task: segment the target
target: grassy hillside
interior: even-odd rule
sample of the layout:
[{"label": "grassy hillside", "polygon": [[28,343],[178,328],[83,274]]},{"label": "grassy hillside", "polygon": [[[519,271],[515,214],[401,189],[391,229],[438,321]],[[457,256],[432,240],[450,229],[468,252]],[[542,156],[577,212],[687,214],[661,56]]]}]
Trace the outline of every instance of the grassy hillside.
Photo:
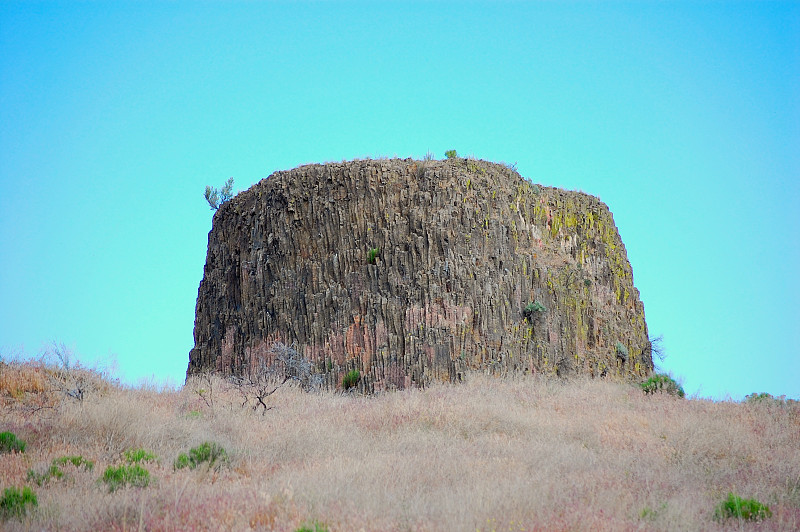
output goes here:
[{"label": "grassy hillside", "polygon": [[[800,530],[800,407],[767,399],[750,404],[679,398],[663,394],[645,395],[638,387],[601,380],[562,381],[531,377],[496,379],[474,374],[464,383],[366,397],[328,393],[308,393],[286,384],[264,400],[268,408],[253,409],[235,385],[212,378],[192,382],[180,390],[124,387],[93,371],[14,361],[0,367],[0,432],[12,432],[25,446],[6,435],[0,461],[0,490],[4,490],[0,527],[9,530],[311,530],[705,530]],[[729,516],[720,505],[730,493],[768,505],[758,521]],[[31,487],[38,504],[24,503],[23,487]]]}]

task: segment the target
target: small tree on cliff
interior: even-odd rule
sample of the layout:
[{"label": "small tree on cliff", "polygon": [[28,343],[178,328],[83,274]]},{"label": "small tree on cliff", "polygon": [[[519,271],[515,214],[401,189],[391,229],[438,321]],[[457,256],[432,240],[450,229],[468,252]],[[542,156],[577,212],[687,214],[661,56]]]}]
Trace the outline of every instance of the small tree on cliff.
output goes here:
[{"label": "small tree on cliff", "polygon": [[212,210],[218,209],[222,204],[231,199],[232,195],[232,189],[234,181],[234,177],[230,177],[225,183],[221,189],[218,189],[210,186],[206,186],[204,195]]}]

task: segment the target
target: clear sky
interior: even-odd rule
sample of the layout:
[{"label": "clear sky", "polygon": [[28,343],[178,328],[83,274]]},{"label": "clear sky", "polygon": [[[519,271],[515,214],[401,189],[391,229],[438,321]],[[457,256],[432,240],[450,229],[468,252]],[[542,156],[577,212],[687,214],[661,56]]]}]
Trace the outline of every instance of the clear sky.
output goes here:
[{"label": "clear sky", "polygon": [[306,163],[381,156],[422,157],[429,149],[440,159],[448,148],[486,160],[517,162],[520,173],[534,182],[597,194],[611,208],[632,263],[652,336],[663,335],[667,358],[660,366],[681,380],[690,395],[739,399],[752,391],[800,397],[800,3],[548,2],[366,2],[5,2],[0,3],[0,350],[36,355],[47,341],[65,342],[86,362],[116,360],[118,376],[131,383],[150,376],[178,384],[183,380],[191,347],[195,305],[213,213],[203,198],[203,188],[235,177],[235,190],[245,189],[273,172]]}]

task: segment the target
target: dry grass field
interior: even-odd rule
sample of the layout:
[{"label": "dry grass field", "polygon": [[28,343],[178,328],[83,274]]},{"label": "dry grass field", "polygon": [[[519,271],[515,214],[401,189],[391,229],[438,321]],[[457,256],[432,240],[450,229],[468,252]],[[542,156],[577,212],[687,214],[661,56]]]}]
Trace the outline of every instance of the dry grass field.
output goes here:
[{"label": "dry grass field", "polygon": [[[190,383],[179,391],[151,386],[125,387],[94,372],[73,368],[68,372],[36,362],[14,362],[0,367],[0,432],[11,432],[26,443],[25,450],[0,453],[0,489],[31,487],[39,503],[20,514],[6,514],[0,525],[3,530],[401,530],[525,531],[530,530],[800,530],[800,406],[772,401],[751,404],[647,395],[635,386],[601,380],[551,380],[529,376],[499,379],[476,374],[460,385],[443,384],[367,397],[338,393],[308,393],[288,384],[267,398],[268,410],[244,407],[237,387],[217,379]],[[731,493],[767,504],[772,514],[766,519],[715,518],[715,508]],[[147,486],[120,485],[114,491],[102,479],[108,467],[134,467],[131,450],[154,455],[137,463],[150,474]],[[214,465],[174,468],[177,457],[206,442],[217,444],[227,451]],[[61,459],[76,456],[93,463],[93,469]]]}]

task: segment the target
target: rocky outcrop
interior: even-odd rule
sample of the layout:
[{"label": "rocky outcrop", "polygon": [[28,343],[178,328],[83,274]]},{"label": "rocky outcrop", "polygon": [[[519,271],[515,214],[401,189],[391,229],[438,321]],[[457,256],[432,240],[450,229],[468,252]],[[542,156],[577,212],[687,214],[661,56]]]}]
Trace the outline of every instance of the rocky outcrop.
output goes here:
[{"label": "rocky outcrop", "polygon": [[293,345],[323,375],[327,388],[339,387],[344,373],[355,368],[361,372],[360,390],[368,392],[422,385],[432,380],[458,381],[468,368],[500,374],[518,371],[560,375],[585,374],[638,380],[653,368],[643,308],[624,247],[607,206],[594,196],[532,184],[507,166],[471,159],[424,161],[394,159],[315,164],[275,173],[221,206],[214,216],[203,279],[199,287],[194,334],[195,346],[190,352],[187,376],[208,368],[224,374],[246,374],[271,357],[270,346],[278,341]]}]

